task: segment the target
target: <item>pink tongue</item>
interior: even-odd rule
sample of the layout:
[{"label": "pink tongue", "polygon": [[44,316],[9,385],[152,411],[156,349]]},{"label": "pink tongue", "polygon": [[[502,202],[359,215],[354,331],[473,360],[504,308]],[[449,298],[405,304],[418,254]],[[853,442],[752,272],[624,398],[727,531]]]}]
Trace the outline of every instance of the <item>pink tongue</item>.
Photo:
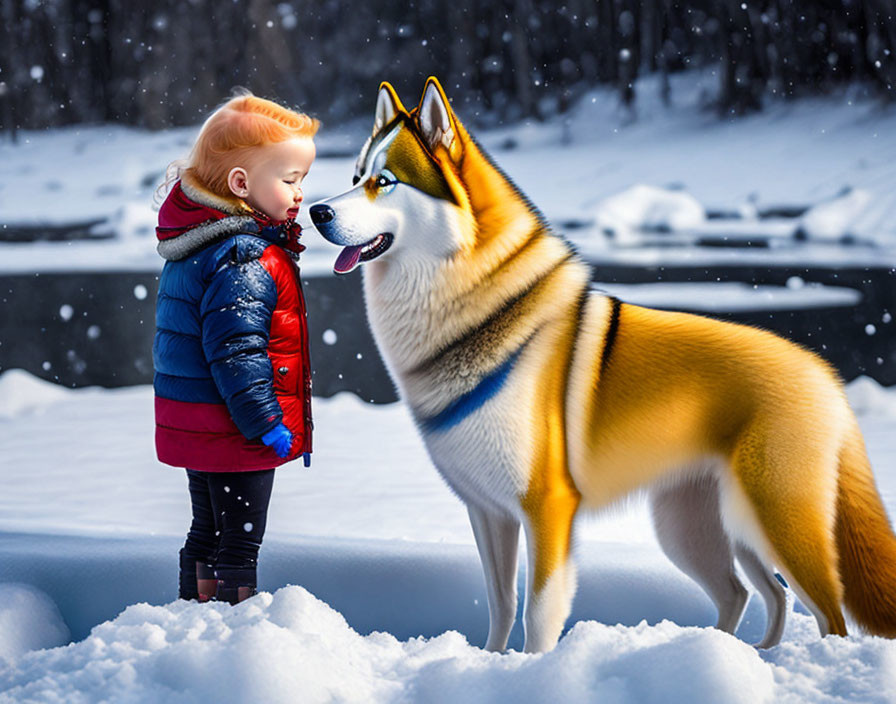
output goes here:
[{"label": "pink tongue", "polygon": [[339,255],[334,265],[334,271],[340,274],[349,273],[356,267],[359,261],[362,248],[362,245],[345,247]]}]

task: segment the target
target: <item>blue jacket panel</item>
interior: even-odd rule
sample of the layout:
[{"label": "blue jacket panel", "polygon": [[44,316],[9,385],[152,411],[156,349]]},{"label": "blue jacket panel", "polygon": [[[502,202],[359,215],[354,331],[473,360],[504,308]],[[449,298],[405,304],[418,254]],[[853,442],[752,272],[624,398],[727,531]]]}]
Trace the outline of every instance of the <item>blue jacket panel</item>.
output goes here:
[{"label": "blue jacket panel", "polygon": [[270,325],[278,294],[274,280],[259,260],[271,243],[261,236],[240,234],[216,243],[182,260],[166,262],[160,279],[153,354],[155,370],[154,385],[157,396],[177,401],[200,403],[225,403],[230,415],[242,434],[249,439],[258,438],[281,422],[283,414],[274,392],[272,366],[267,350]]}]

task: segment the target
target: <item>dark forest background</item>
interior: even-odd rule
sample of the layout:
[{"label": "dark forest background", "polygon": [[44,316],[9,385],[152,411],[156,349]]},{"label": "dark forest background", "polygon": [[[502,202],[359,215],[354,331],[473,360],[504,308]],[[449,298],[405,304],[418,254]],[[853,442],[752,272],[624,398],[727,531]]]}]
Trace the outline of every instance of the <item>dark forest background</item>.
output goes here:
[{"label": "dark forest background", "polygon": [[896,81],[896,0],[832,0],[795,2],[788,0],[567,0],[378,0],[352,3],[333,0],[53,0],[0,0],[0,131],[14,135],[17,130],[87,122],[118,122],[156,129],[198,122],[237,86],[287,102],[332,123],[366,113],[377,83],[387,78],[405,95],[416,96],[426,75],[437,74],[468,119],[481,124],[530,117],[540,119],[565,110],[583,90],[600,83],[617,87],[623,104],[635,105],[634,80],[645,71],[663,75],[693,67],[715,67],[719,84],[711,105],[723,115],[760,109],[767,96],[789,97],[827,91],[857,79],[890,101]]}]

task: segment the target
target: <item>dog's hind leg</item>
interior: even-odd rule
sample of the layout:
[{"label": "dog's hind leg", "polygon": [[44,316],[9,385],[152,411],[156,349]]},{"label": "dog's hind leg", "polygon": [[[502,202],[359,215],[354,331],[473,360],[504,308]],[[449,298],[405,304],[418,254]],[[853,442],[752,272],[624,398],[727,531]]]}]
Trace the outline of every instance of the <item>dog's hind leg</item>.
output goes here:
[{"label": "dog's hind leg", "polygon": [[485,649],[491,651],[504,651],[516,615],[517,601],[516,581],[518,560],[519,522],[514,518],[485,510],[473,505],[467,505],[469,515],[485,576],[489,611],[489,631]]},{"label": "dog's hind leg", "polygon": [[779,643],[784,631],[786,612],[786,592],[782,585],[755,552],[739,543],[735,549],[738,562],[750,580],[760,593],[765,603],[767,616],[767,625],[765,634],[762,640],[754,645],[758,648],[771,648]]},{"label": "dog's hind leg", "polygon": [[[818,436],[818,429],[806,423],[782,427],[782,422],[762,419],[746,430],[738,440],[732,456],[732,472],[738,483],[732,483],[730,500],[742,502],[742,513],[753,513],[779,567],[798,596],[816,617],[821,634],[847,635],[846,626],[841,607],[843,589],[837,566],[837,549],[834,537],[836,490],[836,459],[820,444],[803,443],[799,451],[794,451],[794,438]],[[774,427],[776,432],[770,432],[767,427]]]},{"label": "dog's hind leg", "polygon": [[722,524],[719,509],[718,484],[713,476],[686,477],[674,486],[657,487],[651,491],[651,503],[655,529],[659,544],[672,562],[700,585],[716,605],[718,612],[717,629],[734,634],[747,605],[749,594],[735,571],[732,546]]}]

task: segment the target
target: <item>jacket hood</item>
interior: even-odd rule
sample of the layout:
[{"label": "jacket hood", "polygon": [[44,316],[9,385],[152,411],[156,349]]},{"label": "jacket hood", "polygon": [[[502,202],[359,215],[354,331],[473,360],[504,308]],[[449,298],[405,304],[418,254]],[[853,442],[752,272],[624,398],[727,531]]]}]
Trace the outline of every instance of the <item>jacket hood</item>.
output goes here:
[{"label": "jacket hood", "polygon": [[223,198],[211,192],[200,184],[187,172],[177,181],[160,208],[156,231],[159,242],[157,250],[165,260],[178,260],[183,259],[214,242],[236,234],[244,233],[258,236],[296,255],[306,248],[298,242],[302,228],[293,220],[275,221],[252,208],[238,198]]},{"label": "jacket hood", "polygon": [[158,225],[156,232],[159,242],[157,249],[160,255],[167,260],[183,259],[214,241],[242,232],[256,233],[261,229],[252,210],[239,199],[223,199],[202,186],[186,172],[168,194],[159,211]]}]

